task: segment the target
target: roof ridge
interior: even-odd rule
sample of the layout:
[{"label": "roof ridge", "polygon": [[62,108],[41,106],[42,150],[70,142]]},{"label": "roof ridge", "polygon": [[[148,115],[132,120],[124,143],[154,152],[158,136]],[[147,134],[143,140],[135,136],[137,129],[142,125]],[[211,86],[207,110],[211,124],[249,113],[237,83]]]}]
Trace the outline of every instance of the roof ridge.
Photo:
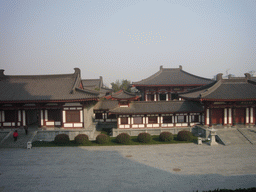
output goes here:
[{"label": "roof ridge", "polygon": [[[154,83],[150,83],[150,79],[152,81],[159,76],[163,74],[165,76],[166,76],[167,79],[171,79],[172,75],[175,73],[179,74],[181,72],[181,74],[185,74],[183,75],[188,77],[186,78],[191,78],[195,80],[195,82],[198,82],[203,81],[202,85],[203,84],[207,84],[213,82],[214,80],[208,78],[202,77],[195,75],[194,75],[183,70],[182,69],[181,67],[177,68],[164,68],[160,67],[160,70],[154,74],[147,78],[140,81],[134,82],[132,82],[133,86],[137,86],[135,85],[141,86],[139,85],[144,86],[152,84],[156,85]],[[176,83],[176,85],[179,85],[179,83]],[[170,74],[168,73],[169,71],[170,73]],[[166,73],[164,74],[162,73]],[[170,85],[170,82],[169,83]]]},{"label": "roof ridge", "polygon": [[99,95],[99,93],[100,92],[86,89],[81,89],[76,87],[75,89],[78,91],[87,93],[97,95]]},{"label": "roof ridge", "polygon": [[100,79],[82,79],[82,81],[91,81],[94,80],[92,81],[99,80],[100,82]]},{"label": "roof ridge", "polygon": [[39,78],[46,78],[53,77],[55,78],[68,76],[69,77],[74,75],[74,73],[70,74],[58,74],[42,75],[5,75],[4,77],[8,79],[9,78],[20,78],[29,79],[38,77]]},{"label": "roof ridge", "polygon": [[204,97],[208,95],[217,89],[222,83],[221,79],[220,81],[219,81],[212,86],[208,89],[207,88],[205,92],[201,93],[201,97]]},{"label": "roof ridge", "polygon": [[74,72],[75,80],[74,84],[70,92],[72,94],[76,89],[77,88],[78,88],[81,82],[80,71],[80,70],[81,69],[75,68],[75,74]]},{"label": "roof ridge", "polygon": [[177,68],[162,68],[162,70],[181,70],[183,69]]}]

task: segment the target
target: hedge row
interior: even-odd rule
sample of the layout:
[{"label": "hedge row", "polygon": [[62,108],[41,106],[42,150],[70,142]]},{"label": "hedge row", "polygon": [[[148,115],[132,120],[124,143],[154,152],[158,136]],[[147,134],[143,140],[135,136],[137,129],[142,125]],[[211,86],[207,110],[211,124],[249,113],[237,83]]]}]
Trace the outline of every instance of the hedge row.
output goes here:
[{"label": "hedge row", "polygon": [[[89,137],[85,134],[80,134],[76,136],[74,140],[76,144],[81,145],[90,145]],[[60,145],[64,145],[69,143],[70,141],[69,136],[65,134],[60,134],[55,137],[54,142],[55,144]],[[193,140],[193,136],[191,132],[187,131],[180,131],[177,136],[178,141],[191,141]],[[125,144],[129,144],[131,140],[130,135],[126,133],[120,133],[116,138],[116,142],[118,143]],[[142,143],[150,143],[152,139],[150,134],[148,133],[141,133],[137,136],[137,140]],[[103,134],[99,134],[96,138],[96,142],[99,144],[105,144],[109,143],[110,139],[109,135]],[[159,140],[164,142],[168,142],[173,140],[173,136],[172,133],[168,132],[162,132],[159,136]]]}]

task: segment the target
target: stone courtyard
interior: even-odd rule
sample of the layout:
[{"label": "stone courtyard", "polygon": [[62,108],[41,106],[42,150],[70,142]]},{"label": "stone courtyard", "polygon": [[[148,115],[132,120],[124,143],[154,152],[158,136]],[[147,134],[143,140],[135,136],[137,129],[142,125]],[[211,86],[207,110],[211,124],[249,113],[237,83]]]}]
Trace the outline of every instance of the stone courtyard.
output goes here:
[{"label": "stone courtyard", "polygon": [[165,145],[129,146],[80,147],[65,147],[35,148],[29,150],[18,148],[0,148],[0,158],[0,191],[162,191],[198,191],[222,188],[226,188],[230,189],[256,187],[256,161],[255,159],[256,149],[255,145],[249,144],[225,145],[210,146],[205,144],[201,145],[191,144],[169,144]]}]

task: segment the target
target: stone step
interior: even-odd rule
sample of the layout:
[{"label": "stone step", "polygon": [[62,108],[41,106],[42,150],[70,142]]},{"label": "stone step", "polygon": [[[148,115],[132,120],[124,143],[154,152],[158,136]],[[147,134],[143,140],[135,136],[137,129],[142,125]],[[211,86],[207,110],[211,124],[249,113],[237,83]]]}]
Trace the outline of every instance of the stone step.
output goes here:
[{"label": "stone step", "polygon": [[233,129],[231,130],[218,130],[217,133],[218,136],[225,145],[238,144],[250,144],[250,143],[237,129]]},{"label": "stone step", "polygon": [[17,141],[14,141],[14,140],[12,133],[16,130],[12,130],[11,133],[8,138],[5,138],[7,139],[3,141],[0,145],[1,148],[25,148],[27,147],[27,143],[33,135],[36,130],[37,129],[29,129],[28,131],[28,135],[26,135],[24,129],[17,129],[19,137],[18,135],[18,137]]},{"label": "stone step", "polygon": [[99,131],[95,131],[94,133],[93,140],[96,140],[96,137],[100,134],[102,133]]},{"label": "stone step", "polygon": [[256,128],[240,128],[238,129],[240,133],[244,135],[244,137],[245,137],[249,140],[251,144],[256,144]]}]

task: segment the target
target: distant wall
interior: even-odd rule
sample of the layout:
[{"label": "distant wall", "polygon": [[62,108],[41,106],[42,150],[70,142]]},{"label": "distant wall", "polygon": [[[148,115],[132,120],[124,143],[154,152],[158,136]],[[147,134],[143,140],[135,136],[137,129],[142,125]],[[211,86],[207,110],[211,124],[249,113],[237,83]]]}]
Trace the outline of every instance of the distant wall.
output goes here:
[{"label": "distant wall", "polygon": [[70,140],[74,140],[75,137],[79,134],[84,134],[88,135],[90,140],[92,140],[94,135],[95,130],[85,130],[79,129],[81,130],[57,130],[59,131],[53,130],[48,130],[38,131],[36,136],[34,137],[33,141],[54,141],[55,136],[59,134],[65,134],[69,135]]},{"label": "distant wall", "polygon": [[192,132],[193,127],[186,127],[178,128],[174,127],[176,128],[164,128],[148,129],[150,128],[144,129],[112,129],[113,137],[115,137],[121,133],[126,133],[130,135],[131,136],[137,136],[141,133],[145,133],[144,132],[148,133],[152,135],[160,135],[162,131],[163,132],[171,132],[173,134],[178,134],[178,132],[183,130]]}]

